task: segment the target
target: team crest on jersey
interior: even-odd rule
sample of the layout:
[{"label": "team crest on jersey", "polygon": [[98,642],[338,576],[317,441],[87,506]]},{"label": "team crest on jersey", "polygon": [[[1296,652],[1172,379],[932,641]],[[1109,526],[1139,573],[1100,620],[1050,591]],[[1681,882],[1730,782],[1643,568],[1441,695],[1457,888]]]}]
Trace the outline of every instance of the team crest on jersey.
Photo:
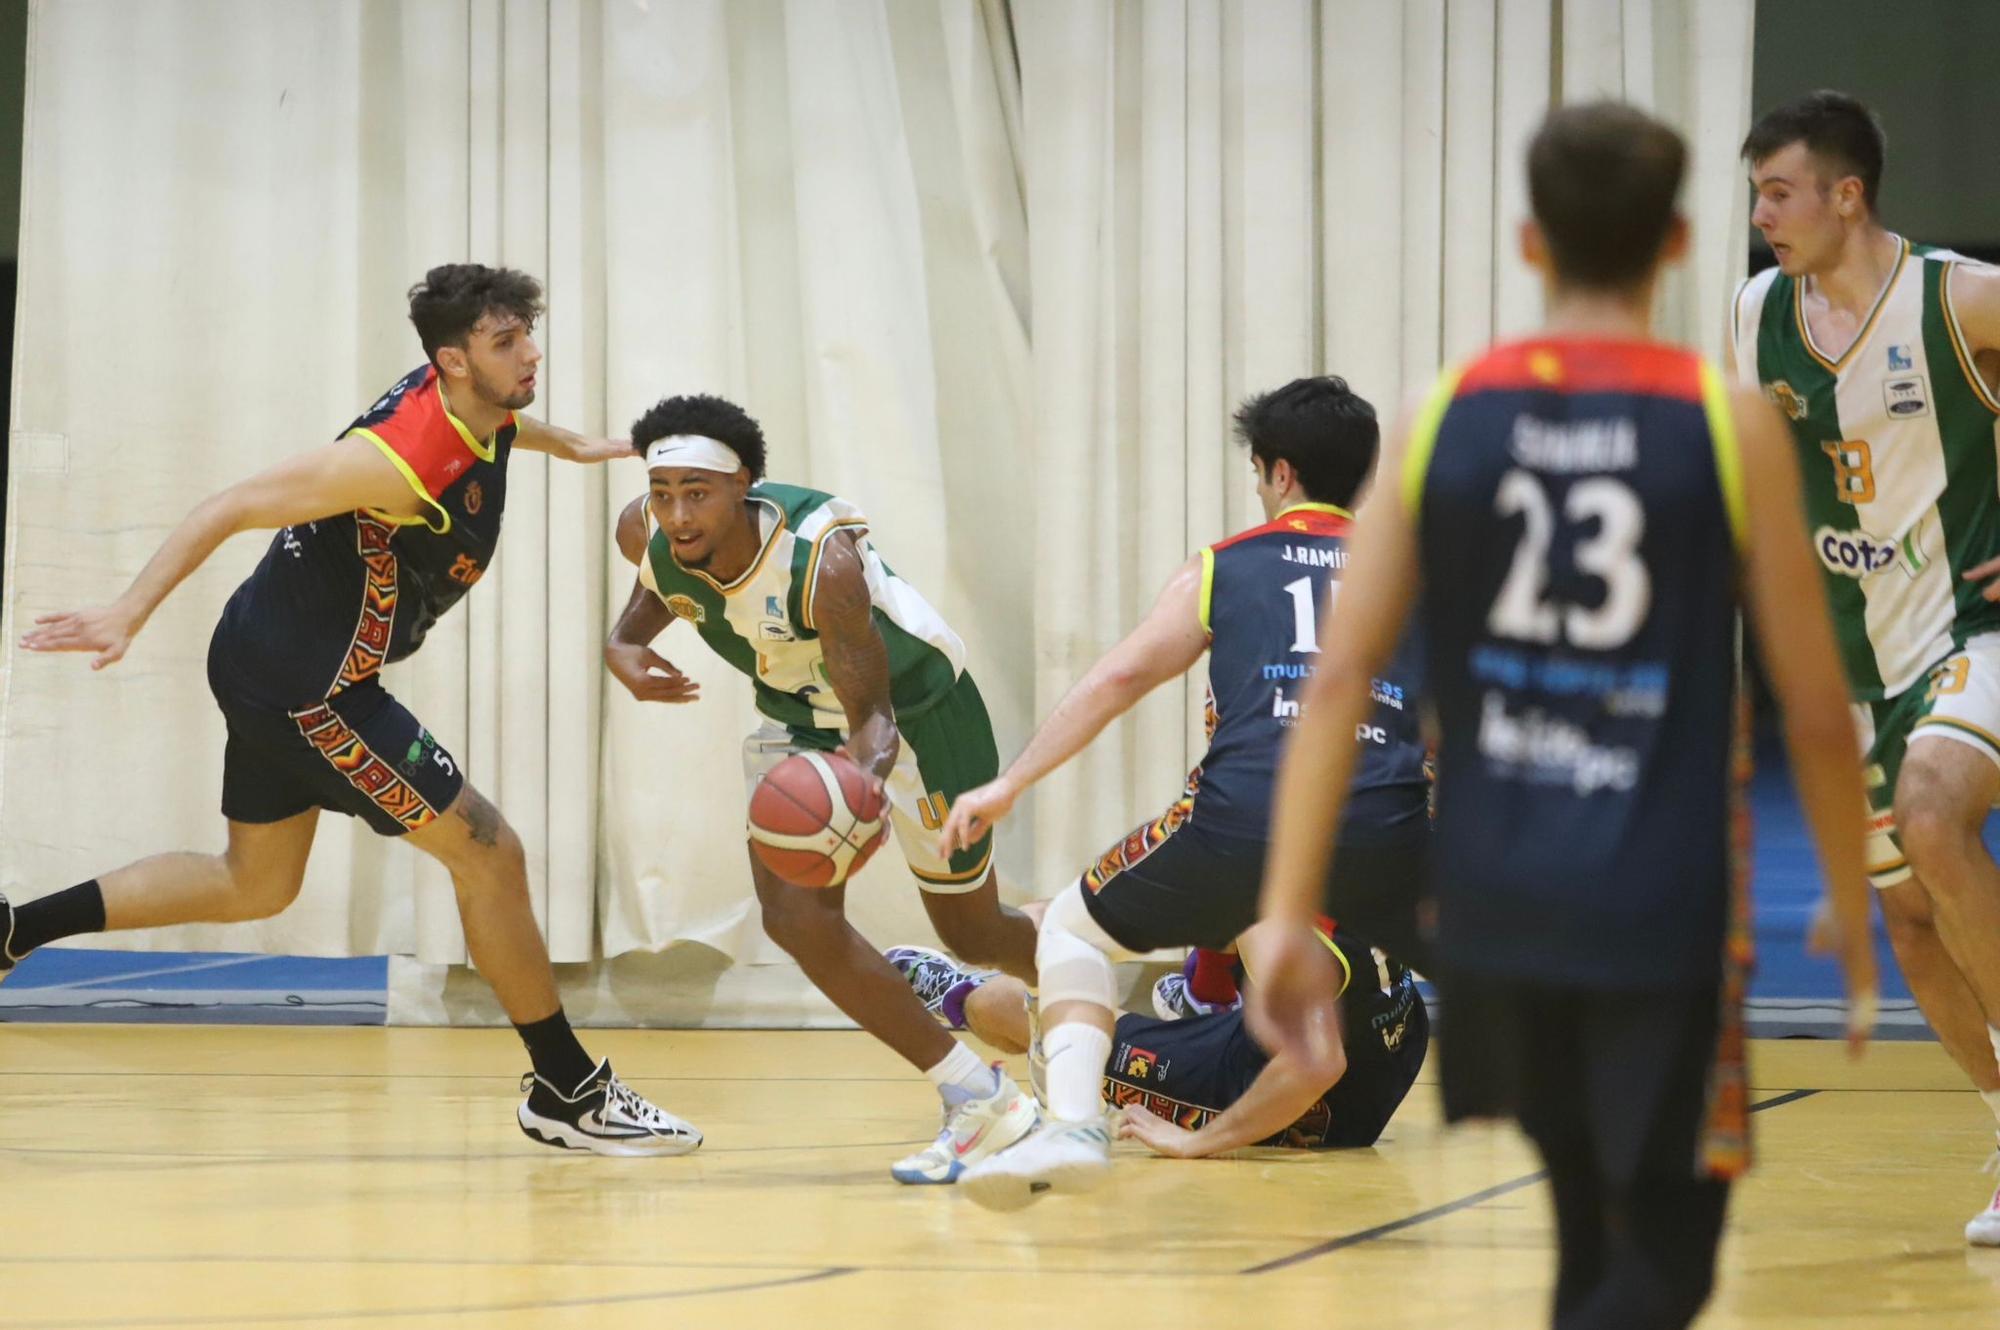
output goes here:
[{"label": "team crest on jersey", "polygon": [[1890,344],[1886,351],[1888,369],[1892,372],[1905,372],[1914,369],[1914,362],[1908,344]]},{"label": "team crest on jersey", "polygon": [[1807,401],[1785,380],[1777,380],[1766,386],[1766,395],[1790,420],[1797,421],[1805,419],[1808,413]]},{"label": "team crest on jersey", "polygon": [[705,608],[692,598],[683,594],[675,594],[666,598],[665,603],[669,611],[677,617],[697,623],[704,623],[706,616]]},{"label": "team crest on jersey", "polygon": [[1929,415],[1931,411],[1927,398],[1925,380],[1920,377],[1905,377],[1887,380],[1883,387],[1886,411],[1894,419],[1911,419]]},{"label": "team crest on jersey", "polygon": [[483,506],[483,489],[478,481],[473,481],[468,486],[463,498],[463,503],[467,513],[475,515],[479,513]]},{"label": "team crest on jersey", "polygon": [[1123,1061],[1126,1076],[1136,1080],[1143,1080],[1149,1078],[1158,1064],[1157,1054],[1127,1044]]}]

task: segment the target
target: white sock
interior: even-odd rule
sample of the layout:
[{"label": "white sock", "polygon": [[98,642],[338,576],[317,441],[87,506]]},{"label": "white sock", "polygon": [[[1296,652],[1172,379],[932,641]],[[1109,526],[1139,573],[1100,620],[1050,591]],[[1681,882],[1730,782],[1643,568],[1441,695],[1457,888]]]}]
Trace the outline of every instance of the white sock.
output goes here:
[{"label": "white sock", "polygon": [[993,1071],[965,1044],[954,1041],[952,1052],[925,1073],[947,1103],[954,1106],[965,1101],[990,1095],[997,1087],[997,1079]]},{"label": "white sock", "polygon": [[1103,1116],[1101,1087],[1111,1049],[1111,1035],[1085,1022],[1071,1021],[1044,1032],[1045,1075],[1049,1110],[1054,1119],[1067,1122],[1094,1122]]}]

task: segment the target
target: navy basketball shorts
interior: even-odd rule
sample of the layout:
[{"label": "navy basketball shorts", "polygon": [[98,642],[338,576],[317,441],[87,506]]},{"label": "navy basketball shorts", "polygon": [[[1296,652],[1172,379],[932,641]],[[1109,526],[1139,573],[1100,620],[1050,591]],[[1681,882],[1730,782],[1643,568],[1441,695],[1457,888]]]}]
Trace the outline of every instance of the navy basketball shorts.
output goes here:
[{"label": "navy basketball shorts", "polygon": [[233,695],[210,681],[227,726],[221,811],[231,821],[268,825],[317,807],[361,818],[378,834],[395,837],[422,828],[450,808],[465,784],[457,762],[403,705],[374,679],[355,684],[324,701],[289,710],[260,706]]},{"label": "navy basketball shorts", "polygon": [[[1266,853],[1265,840],[1221,834],[1204,828],[1186,797],[1154,821],[1139,827],[1103,854],[1081,876],[1087,907],[1093,919],[1120,945],[1136,953],[1183,945],[1225,949],[1256,921]],[[1421,822],[1395,839],[1379,843],[1342,841],[1322,902],[1338,923],[1356,928],[1407,961],[1398,946],[1422,951],[1415,922],[1428,871],[1429,825]]]},{"label": "navy basketball shorts", "polygon": [[[1239,1011],[1165,1021],[1125,1013],[1116,1021],[1113,1056],[1105,1074],[1104,1097],[1113,1108],[1135,1105],[1194,1131],[1241,1099],[1269,1060],[1251,1037]],[[1374,1144],[1408,1093],[1422,1065],[1428,1044],[1428,1024],[1422,1001],[1415,1001],[1406,1015],[1393,1053],[1381,1047],[1379,1037],[1368,1031],[1349,1031],[1350,1060],[1346,1074],[1293,1124],[1261,1144],[1299,1148],[1358,1148]]]}]

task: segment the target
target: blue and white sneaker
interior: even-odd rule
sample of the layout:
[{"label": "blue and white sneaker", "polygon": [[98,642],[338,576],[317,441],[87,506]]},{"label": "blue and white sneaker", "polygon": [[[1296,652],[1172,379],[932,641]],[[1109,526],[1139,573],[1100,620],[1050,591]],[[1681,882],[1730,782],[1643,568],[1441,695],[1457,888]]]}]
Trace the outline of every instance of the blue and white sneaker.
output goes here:
[{"label": "blue and white sneaker", "polygon": [[[896,946],[883,953],[904,978],[929,1012],[949,1029],[965,1030],[964,998],[972,990],[998,972],[967,969],[945,953],[922,946]],[[967,989],[955,1002],[948,1000],[962,985]]]},{"label": "blue and white sneaker", "polygon": [[1048,1194],[1086,1193],[1103,1185],[1110,1173],[1110,1130],[1102,1117],[1090,1122],[1047,1121],[1039,1130],[1009,1149],[1002,1150],[967,1170],[959,1183],[971,1199],[985,1208],[1001,1211],[1019,1210]]},{"label": "blue and white sneaker", "polygon": [[1033,1131],[1041,1118],[1034,1099],[1023,1092],[999,1064],[993,1065],[997,1085],[991,1095],[944,1109],[941,1131],[928,1147],[892,1165],[892,1177],[907,1185],[948,1185],[957,1182],[967,1169],[1019,1141]]}]

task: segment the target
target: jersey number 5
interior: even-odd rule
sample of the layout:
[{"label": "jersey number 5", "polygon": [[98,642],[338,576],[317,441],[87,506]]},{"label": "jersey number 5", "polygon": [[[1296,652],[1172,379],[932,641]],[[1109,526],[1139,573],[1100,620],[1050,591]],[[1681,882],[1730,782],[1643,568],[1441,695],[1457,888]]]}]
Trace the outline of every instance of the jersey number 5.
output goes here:
[{"label": "jersey number 5", "polygon": [[1495,494],[1495,510],[1502,518],[1523,515],[1526,525],[1508,572],[1488,615],[1488,630],[1497,636],[1539,644],[1554,644],[1560,637],[1581,650],[1614,650],[1635,636],[1650,609],[1651,580],[1639,552],[1645,524],[1644,507],[1627,483],[1607,477],[1592,477],[1575,482],[1567,492],[1562,515],[1571,525],[1596,520],[1596,533],[1575,543],[1574,558],[1578,569],[1600,580],[1606,588],[1602,603],[1593,609],[1574,604],[1560,607],[1544,598],[1549,578],[1549,554],[1555,533],[1555,514],[1546,490],[1534,474],[1518,468],[1505,473]]}]

